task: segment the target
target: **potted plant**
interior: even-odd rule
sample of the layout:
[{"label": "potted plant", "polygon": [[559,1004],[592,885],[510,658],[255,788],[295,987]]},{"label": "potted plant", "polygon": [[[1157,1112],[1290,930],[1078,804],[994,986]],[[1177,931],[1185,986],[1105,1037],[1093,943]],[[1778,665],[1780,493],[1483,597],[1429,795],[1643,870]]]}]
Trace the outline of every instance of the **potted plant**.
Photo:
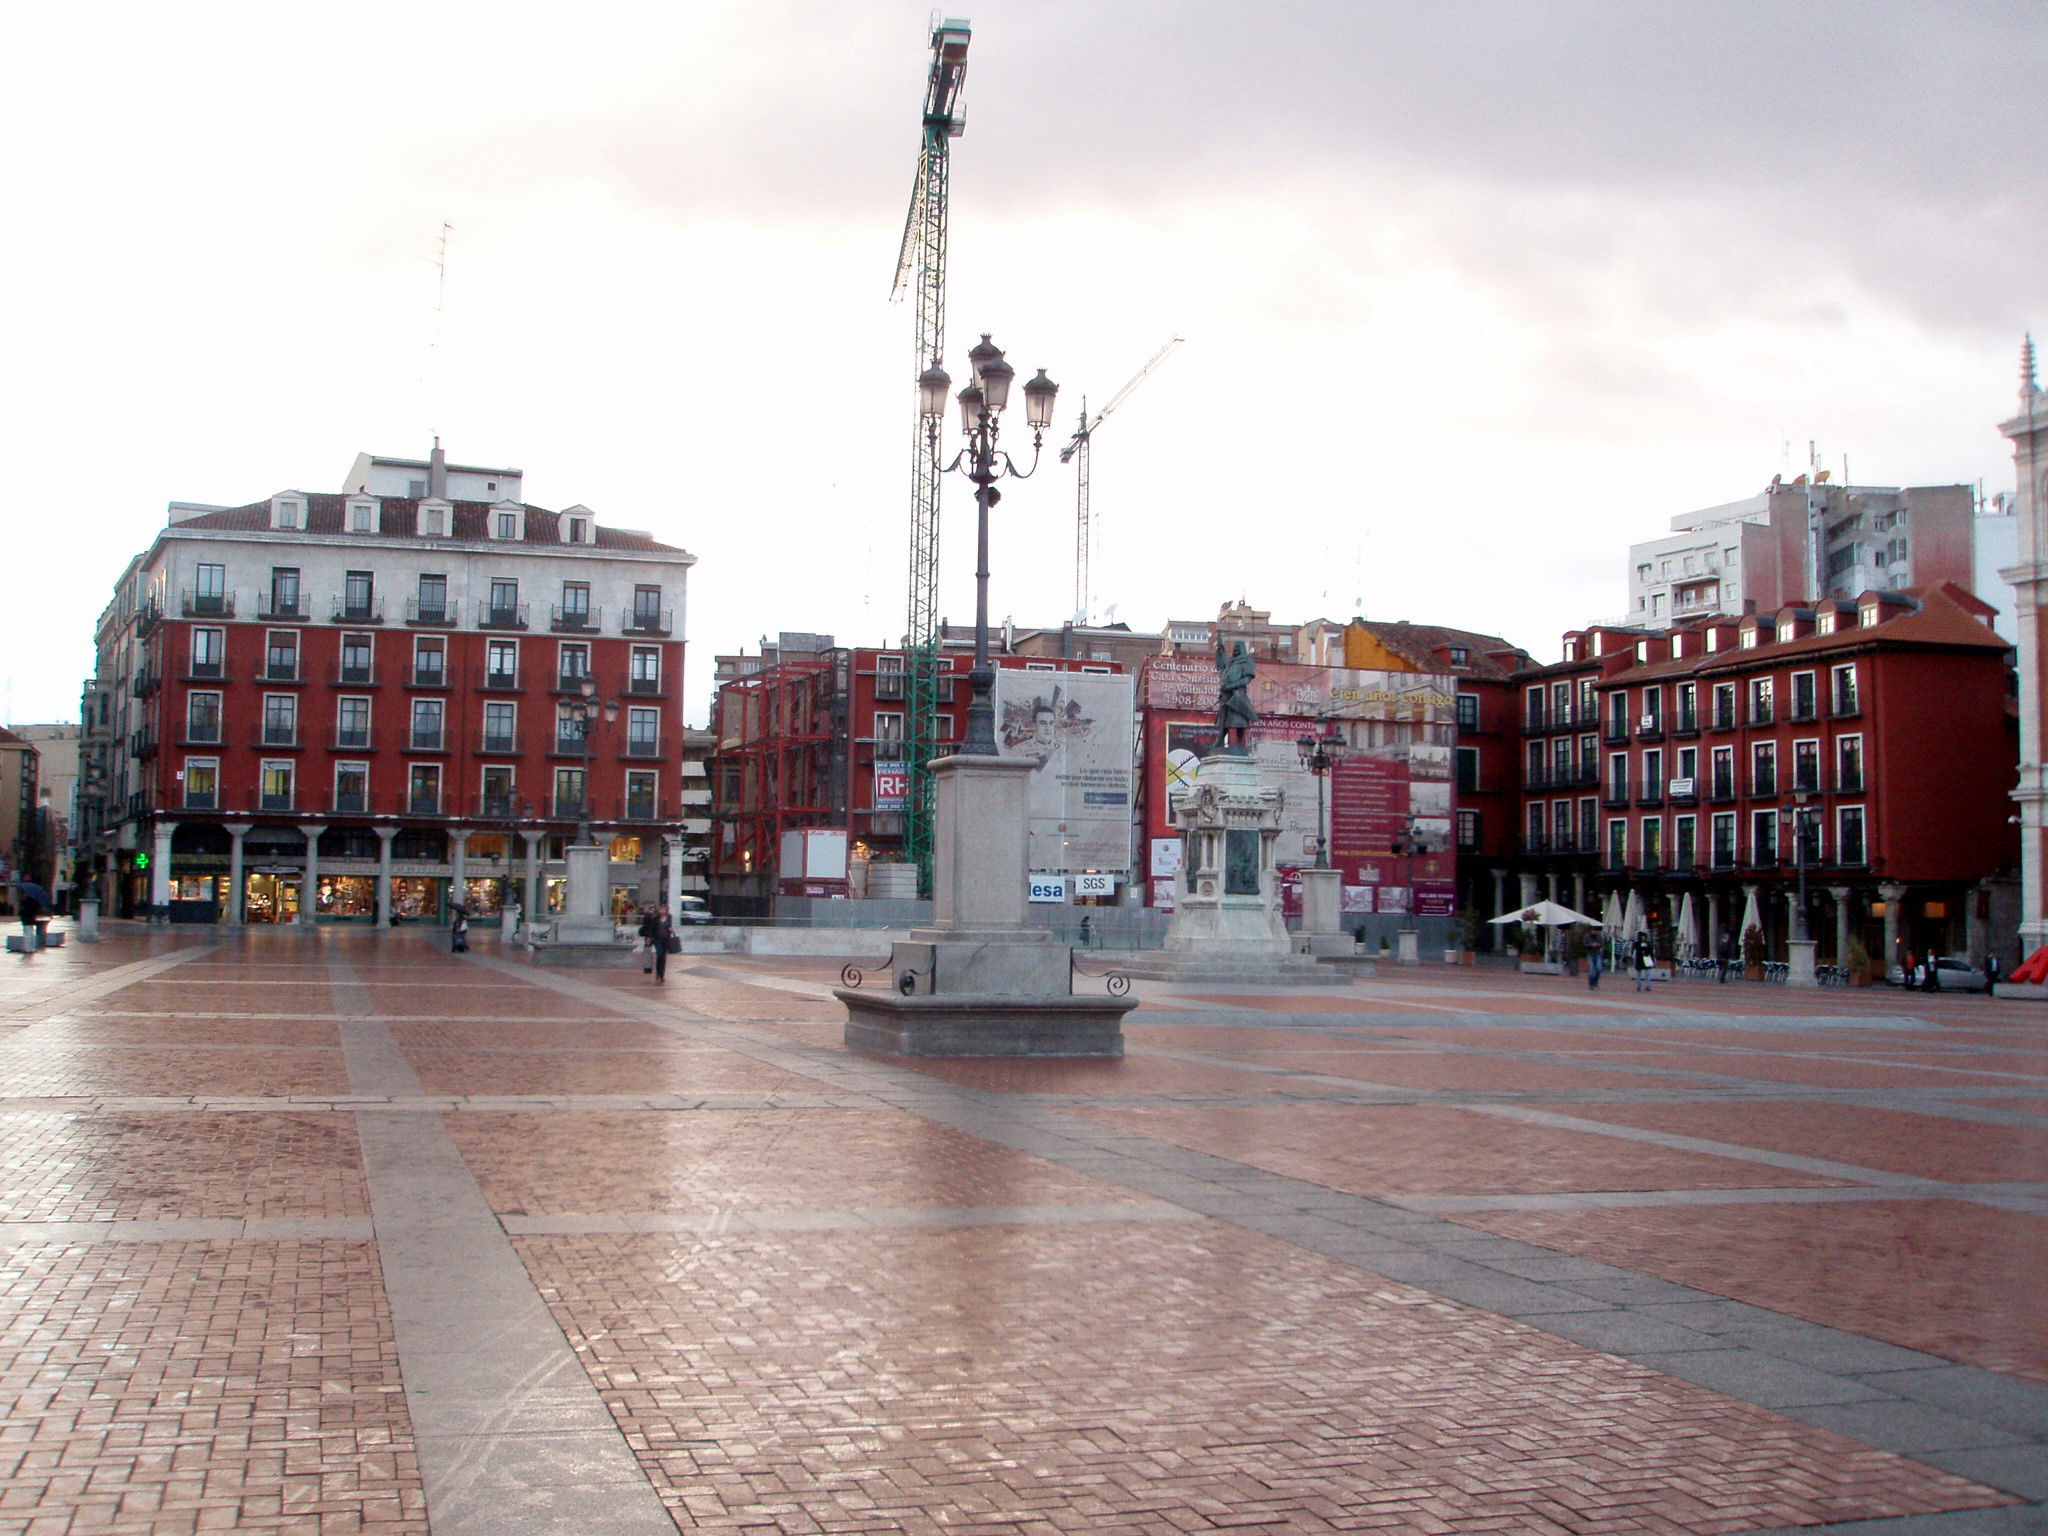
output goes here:
[{"label": "potted plant", "polygon": [[1752,924],[1743,932],[1742,945],[1745,974],[1749,980],[1763,980],[1766,951],[1764,935],[1759,925]]},{"label": "potted plant", "polygon": [[1849,972],[1851,984],[1860,987],[1871,986],[1874,980],[1871,960],[1867,950],[1860,941],[1852,938],[1847,946],[1846,967]]}]

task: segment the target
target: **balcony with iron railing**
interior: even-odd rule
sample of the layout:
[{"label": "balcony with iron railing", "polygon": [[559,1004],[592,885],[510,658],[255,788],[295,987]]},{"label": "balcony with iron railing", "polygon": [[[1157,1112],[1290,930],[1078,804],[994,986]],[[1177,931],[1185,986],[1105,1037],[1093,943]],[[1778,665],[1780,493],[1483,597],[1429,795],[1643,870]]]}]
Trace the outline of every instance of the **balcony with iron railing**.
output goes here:
[{"label": "balcony with iron railing", "polygon": [[188,811],[214,811],[221,808],[218,790],[197,790],[187,786],[183,793],[181,808]]},{"label": "balcony with iron railing", "polygon": [[431,792],[415,790],[407,794],[404,813],[415,816],[436,816],[440,814],[441,798],[438,791]]},{"label": "balcony with iron railing", "polygon": [[223,735],[220,717],[216,716],[196,720],[188,719],[177,741],[181,747],[195,747],[218,746],[223,745]]},{"label": "balcony with iron railing", "polygon": [[252,745],[264,749],[297,749],[300,744],[298,729],[296,723],[285,723],[271,722],[257,726],[252,733]]},{"label": "balcony with iron railing", "polygon": [[634,697],[658,697],[665,693],[661,677],[632,677],[628,678],[625,691]]},{"label": "balcony with iron railing", "polygon": [[1671,725],[1671,733],[1674,737],[1683,738],[1697,737],[1700,733],[1700,721],[1696,710],[1681,709],[1673,713]]},{"label": "balcony with iron railing", "polygon": [[1662,806],[1665,798],[1665,788],[1662,779],[1644,778],[1637,786],[1635,802],[1638,806],[1647,807]]},{"label": "balcony with iron railing", "polygon": [[420,627],[456,627],[460,621],[460,604],[458,600],[424,600],[414,597],[408,599],[406,605],[406,624]]},{"label": "balcony with iron railing", "polygon": [[418,689],[443,689],[448,686],[446,668],[440,665],[422,666],[416,662],[408,675],[407,686]]},{"label": "balcony with iron railing", "polygon": [[1662,715],[1651,715],[1643,718],[1638,724],[1636,735],[1638,740],[1647,742],[1663,740],[1665,734]]},{"label": "balcony with iron railing", "polygon": [[1735,780],[1732,772],[1716,772],[1710,782],[1708,799],[1717,803],[1734,802],[1738,797]]},{"label": "balcony with iron railing", "polygon": [[663,755],[661,742],[657,739],[630,739],[625,743],[624,756],[629,759],[646,761],[662,759]]},{"label": "balcony with iron railing", "polygon": [[522,689],[522,669],[517,667],[507,668],[492,668],[487,666],[480,674],[480,686],[484,691],[497,692],[516,692]]},{"label": "balcony with iron railing", "polygon": [[557,605],[550,608],[550,630],[556,633],[595,633],[601,626],[602,608],[568,607]]},{"label": "balcony with iron railing", "polygon": [[225,680],[226,670],[224,664],[219,660],[199,661],[188,661],[179,676],[182,682],[216,682]]},{"label": "balcony with iron railing", "polygon": [[529,605],[523,602],[508,603],[490,603],[479,610],[477,628],[487,630],[511,630],[522,631],[528,628],[527,617]]},{"label": "balcony with iron railing", "polygon": [[208,593],[185,589],[181,593],[180,602],[181,616],[187,618],[234,618],[236,613],[235,593],[230,592]]},{"label": "balcony with iron railing", "polygon": [[1667,789],[1669,801],[1673,806],[1685,806],[1696,805],[1700,797],[1697,780],[1692,778],[1678,777],[1670,780]]},{"label": "balcony with iron railing", "polygon": [[1602,788],[1602,804],[1610,808],[1626,807],[1631,801],[1631,786],[1628,778],[1624,777],[1608,781]]},{"label": "balcony with iron railing", "polygon": [[1856,717],[1861,713],[1859,696],[1856,690],[1852,688],[1847,690],[1837,689],[1831,702],[1830,715],[1837,719]]},{"label": "balcony with iron railing", "polygon": [[336,595],[332,603],[332,621],[353,624],[380,625],[384,622],[384,602],[382,597],[373,597],[352,599],[345,595]]},{"label": "balcony with iron railing", "polygon": [[146,725],[130,733],[130,756],[145,757],[155,754],[158,744],[157,728],[153,725]]},{"label": "balcony with iron railing", "polygon": [[302,681],[296,661],[288,663],[265,661],[257,670],[254,681],[269,684],[286,684],[297,685]]},{"label": "balcony with iron railing", "polygon": [[151,595],[138,606],[135,616],[135,627],[138,636],[147,636],[158,628],[164,616],[162,600],[157,595]]},{"label": "balcony with iron railing", "polygon": [[1749,710],[1746,722],[1752,728],[1773,726],[1776,722],[1776,715],[1774,703],[1758,703],[1753,701]]},{"label": "balcony with iron railing", "polygon": [[280,793],[259,793],[256,798],[256,809],[266,812],[289,812],[295,809],[295,793],[287,791]]},{"label": "balcony with iron railing", "polygon": [[132,696],[139,698],[147,697],[160,687],[162,679],[160,670],[153,664],[146,666],[133,677],[131,684]]},{"label": "balcony with iron railing", "polygon": [[1602,739],[1604,744],[1611,745],[1626,744],[1630,739],[1630,729],[1627,720],[1610,717],[1602,726]]},{"label": "balcony with iron railing", "polygon": [[1738,713],[1732,704],[1717,703],[1712,714],[1709,728],[1718,731],[1732,731],[1738,728]]},{"label": "balcony with iron railing", "polygon": [[624,619],[622,630],[628,635],[666,636],[672,631],[672,610],[664,608],[658,609],[644,609],[636,606]]},{"label": "balcony with iron railing", "polygon": [[1766,798],[1775,796],[1778,792],[1778,777],[1774,769],[1769,771],[1753,770],[1747,794],[1748,798]]},{"label": "balcony with iron railing", "polygon": [[415,726],[408,732],[407,751],[437,753],[445,751],[445,731],[439,728],[429,729]]},{"label": "balcony with iron railing", "polygon": [[509,731],[497,732],[486,730],[481,738],[480,753],[487,755],[517,755],[519,748],[516,733]]},{"label": "balcony with iron railing", "polygon": [[309,617],[304,598],[296,593],[266,592],[259,595],[257,616],[259,620],[269,622],[303,622]]},{"label": "balcony with iron railing", "polygon": [[375,750],[375,735],[373,729],[366,727],[348,727],[336,726],[331,734],[330,750],[360,752],[371,752]]}]

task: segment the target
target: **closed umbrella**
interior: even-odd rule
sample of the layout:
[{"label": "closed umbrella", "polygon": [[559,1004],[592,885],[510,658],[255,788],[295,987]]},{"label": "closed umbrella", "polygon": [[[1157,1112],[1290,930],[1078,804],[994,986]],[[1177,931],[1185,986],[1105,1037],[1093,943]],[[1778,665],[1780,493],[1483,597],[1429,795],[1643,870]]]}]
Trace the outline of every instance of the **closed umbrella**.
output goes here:
[{"label": "closed umbrella", "polygon": [[1738,934],[1738,940],[1744,938],[1752,927],[1761,928],[1755,887],[1751,886],[1748,890]]},{"label": "closed umbrella", "polygon": [[1622,937],[1625,942],[1629,942],[1645,928],[1644,910],[1640,891],[1632,888],[1629,893],[1622,928]]},{"label": "closed umbrella", "polygon": [[1683,894],[1676,923],[1676,944],[1679,957],[1690,959],[1699,953],[1700,942],[1692,893],[1688,891]]}]

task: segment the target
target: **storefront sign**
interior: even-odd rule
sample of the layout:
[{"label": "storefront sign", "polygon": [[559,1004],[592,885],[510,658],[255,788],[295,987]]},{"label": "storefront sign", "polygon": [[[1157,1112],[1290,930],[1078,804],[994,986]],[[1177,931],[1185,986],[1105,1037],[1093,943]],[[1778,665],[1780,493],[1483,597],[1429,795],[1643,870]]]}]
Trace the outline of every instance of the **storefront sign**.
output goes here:
[{"label": "storefront sign", "polygon": [[1107,897],[1115,895],[1116,876],[1106,872],[1081,872],[1072,877],[1073,892],[1077,898],[1090,897]]},{"label": "storefront sign", "polygon": [[1031,903],[1048,904],[1065,904],[1068,887],[1066,877],[1059,875],[1035,875],[1029,878],[1028,899]]}]

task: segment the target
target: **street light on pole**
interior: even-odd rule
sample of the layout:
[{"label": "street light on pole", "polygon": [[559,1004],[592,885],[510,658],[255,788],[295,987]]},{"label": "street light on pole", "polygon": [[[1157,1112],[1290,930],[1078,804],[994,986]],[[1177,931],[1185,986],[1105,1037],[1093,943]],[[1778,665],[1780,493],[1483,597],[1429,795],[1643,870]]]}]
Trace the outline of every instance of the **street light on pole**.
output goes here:
[{"label": "street light on pole", "polygon": [[[945,472],[962,472],[976,485],[977,523],[976,616],[974,664],[969,676],[971,691],[961,752],[996,756],[992,694],[994,673],[989,656],[988,595],[989,511],[1001,497],[994,484],[1000,478],[1027,478],[1036,470],[1044,431],[1049,425],[1058,386],[1041,370],[1021,387],[1034,440],[1031,467],[1021,470],[997,446],[1001,418],[1016,373],[986,332],[968,355],[974,377],[958,394],[965,444]],[[951,380],[936,360],[919,378],[922,409],[930,441],[936,446]]]},{"label": "street light on pole", "polygon": [[1791,829],[1797,884],[1797,902],[1794,915],[1793,941],[1804,943],[1810,940],[1808,924],[1806,880],[1806,829],[1810,812],[1803,792],[1780,808],[1781,823],[1788,824]]},{"label": "street light on pole", "polygon": [[579,683],[580,698],[570,700],[570,707],[575,710],[579,723],[582,765],[577,838],[579,845],[595,845],[595,839],[592,827],[590,767],[592,728],[599,712],[608,724],[616,721],[620,707],[618,699],[598,700],[596,683],[586,675]]},{"label": "street light on pole", "polygon": [[1325,719],[1319,722],[1323,733],[1319,736],[1306,734],[1296,739],[1297,750],[1301,764],[1315,775],[1317,787],[1317,809],[1315,869],[1328,869],[1324,784],[1326,776],[1341,758],[1348,745],[1333,723]]}]

